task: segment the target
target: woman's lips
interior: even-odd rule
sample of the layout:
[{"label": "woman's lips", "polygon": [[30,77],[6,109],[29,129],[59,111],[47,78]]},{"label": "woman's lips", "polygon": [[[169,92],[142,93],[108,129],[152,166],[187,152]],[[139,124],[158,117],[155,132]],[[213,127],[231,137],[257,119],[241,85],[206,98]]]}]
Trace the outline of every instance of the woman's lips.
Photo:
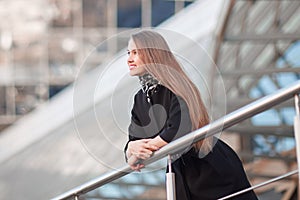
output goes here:
[{"label": "woman's lips", "polygon": [[138,66],[134,65],[130,65],[129,67],[129,71],[130,70],[134,69]]}]

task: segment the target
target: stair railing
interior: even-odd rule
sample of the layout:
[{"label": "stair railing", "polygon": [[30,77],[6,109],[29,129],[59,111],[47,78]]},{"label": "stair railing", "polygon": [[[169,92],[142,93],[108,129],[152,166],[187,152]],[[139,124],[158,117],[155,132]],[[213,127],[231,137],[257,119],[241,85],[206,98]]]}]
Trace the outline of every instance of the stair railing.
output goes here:
[{"label": "stair railing", "polygon": [[[295,128],[297,155],[298,164],[300,162],[300,129],[299,106],[300,80],[290,86],[279,90],[272,94],[268,95],[240,108],[233,112],[207,125],[184,136],[168,144],[153,154],[153,156],[143,162],[146,166],[170,155],[175,154],[186,148],[191,144],[210,136],[212,136],[255,115],[271,108],[274,106],[294,97],[297,99],[296,107],[297,115],[294,120],[296,124]],[[62,194],[52,199],[55,200],[63,200],[73,198],[77,200],[79,196],[95,189],[113,181],[132,172],[129,166],[125,165],[117,170],[109,172],[103,175],[89,181]],[[281,176],[266,182],[227,196],[220,199],[226,199],[243,193],[281,179],[294,174],[298,173],[300,165],[298,165],[298,170],[293,171]]]}]

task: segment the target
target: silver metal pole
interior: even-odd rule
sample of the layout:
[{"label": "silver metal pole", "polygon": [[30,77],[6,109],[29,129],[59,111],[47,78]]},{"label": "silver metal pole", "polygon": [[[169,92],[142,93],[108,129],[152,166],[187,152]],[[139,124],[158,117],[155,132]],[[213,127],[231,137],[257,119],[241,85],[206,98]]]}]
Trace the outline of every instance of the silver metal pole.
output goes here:
[{"label": "silver metal pole", "polygon": [[[300,120],[299,103],[299,97],[297,93],[295,96],[295,102],[296,116],[294,118],[294,132],[296,144],[296,151],[298,167],[298,170],[300,170]],[[300,189],[298,186],[298,199],[300,198]],[[298,185],[299,187],[300,185],[300,179],[298,176]]]},{"label": "silver metal pole", "polygon": [[258,188],[269,184],[277,181],[287,177],[298,173],[298,170],[293,170],[295,171],[292,171],[283,175],[277,177],[269,180],[267,181],[256,185],[245,189],[235,193],[229,195],[221,198],[217,200],[223,200],[231,198],[242,194],[247,192]]},{"label": "silver metal pole", "polygon": [[168,173],[166,173],[166,188],[167,196],[167,200],[176,200],[176,196],[175,179],[175,175],[172,171],[172,165],[171,167],[172,162],[171,157],[172,156],[168,155]]},{"label": "silver metal pole", "polygon": [[297,94],[295,94],[295,102],[296,116],[300,117],[300,108],[299,105],[300,107],[299,102],[299,95]]},{"label": "silver metal pole", "polygon": [[126,165],[117,170],[109,172],[91,180],[66,192],[58,196],[51,199],[52,200],[59,200],[68,199],[75,196],[79,196],[95,189],[101,186],[111,182],[126,175],[132,171],[128,165]]}]

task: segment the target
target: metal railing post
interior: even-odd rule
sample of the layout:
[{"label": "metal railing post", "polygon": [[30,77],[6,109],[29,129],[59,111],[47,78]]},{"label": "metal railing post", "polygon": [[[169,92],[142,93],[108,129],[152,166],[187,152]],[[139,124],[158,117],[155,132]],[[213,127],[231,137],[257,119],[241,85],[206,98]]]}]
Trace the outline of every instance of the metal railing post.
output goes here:
[{"label": "metal railing post", "polygon": [[168,173],[166,173],[166,188],[167,196],[167,200],[176,200],[176,196],[175,181],[175,175],[172,171],[172,165],[171,167],[172,162],[171,155],[168,155]]},{"label": "metal railing post", "polygon": [[[294,118],[294,133],[296,145],[296,152],[297,158],[298,170],[299,172],[300,166],[300,117],[299,100],[299,96],[297,93],[295,96],[295,104],[296,116]],[[298,176],[298,200],[300,197],[300,187],[299,189],[300,183],[300,179]]]}]

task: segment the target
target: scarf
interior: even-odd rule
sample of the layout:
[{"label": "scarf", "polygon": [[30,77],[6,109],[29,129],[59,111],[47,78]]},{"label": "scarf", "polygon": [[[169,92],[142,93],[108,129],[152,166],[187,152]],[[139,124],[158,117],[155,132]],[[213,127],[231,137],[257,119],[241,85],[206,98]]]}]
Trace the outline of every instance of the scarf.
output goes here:
[{"label": "scarf", "polygon": [[159,81],[152,76],[151,74],[147,73],[139,77],[139,80],[142,87],[142,90],[144,94],[145,92],[147,99],[148,103],[152,102],[151,101],[151,95],[155,93],[158,85],[159,85]]}]

